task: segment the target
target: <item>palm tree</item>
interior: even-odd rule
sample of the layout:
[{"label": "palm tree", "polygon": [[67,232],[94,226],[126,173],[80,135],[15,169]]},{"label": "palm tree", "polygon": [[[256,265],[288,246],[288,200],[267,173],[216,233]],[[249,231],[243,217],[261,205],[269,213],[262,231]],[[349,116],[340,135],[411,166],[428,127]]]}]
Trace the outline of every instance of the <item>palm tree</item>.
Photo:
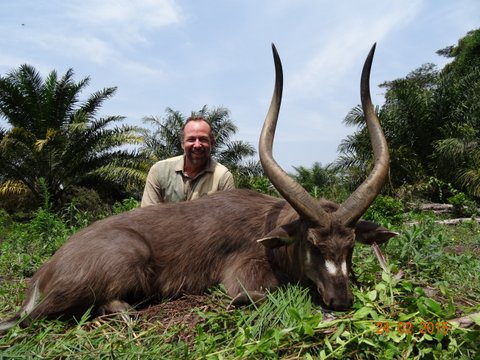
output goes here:
[{"label": "palm tree", "polygon": [[347,195],[347,189],[339,174],[338,170],[334,168],[331,164],[323,167],[319,162],[315,162],[310,169],[304,166],[294,167],[295,173],[291,175],[298,183],[314,197],[317,198],[323,197],[331,200],[344,201]]},{"label": "palm tree", "polygon": [[[388,142],[391,156],[390,183],[393,189],[408,188],[435,201],[443,200],[456,190],[460,190],[474,197],[480,197],[480,130],[480,58],[477,53],[480,46],[480,28],[469,33],[454,46],[438,51],[438,54],[455,59],[439,72],[433,64],[425,64],[410,73],[404,78],[386,82],[380,86],[386,89],[385,103],[377,112]],[[342,156],[335,164],[343,170],[355,168],[363,173],[368,169],[371,159],[361,108],[353,108],[345,119],[345,123],[358,126],[358,131],[341,143],[340,150]]]},{"label": "palm tree", "polygon": [[[199,115],[208,120],[215,135],[215,139],[216,143],[212,150],[212,157],[227,167],[234,175],[237,185],[241,187],[247,186],[248,178],[254,176],[261,176],[263,172],[258,162],[248,158],[253,156],[255,153],[254,147],[250,144],[243,141],[230,139],[236,134],[238,129],[231,119],[229,110],[223,107],[217,107],[210,111],[206,105],[200,111],[192,112],[192,115]],[[152,116],[144,118],[144,122],[152,127],[143,131],[143,145],[140,150],[150,158],[152,164],[157,161],[182,154],[181,139],[182,130],[187,118],[179,112],[167,107],[165,117]]]},{"label": "palm tree", "polygon": [[480,197],[480,114],[480,67],[476,66],[470,69],[470,73],[460,78],[452,79],[451,74],[447,74],[441,83],[449,87],[454,87],[455,96],[450,97],[456,100],[450,103],[448,114],[449,122],[441,127],[443,135],[441,139],[434,142],[434,151],[433,158],[437,161],[439,174],[447,181],[451,182],[461,189],[464,188],[467,192],[476,197]]},{"label": "palm tree", "polygon": [[181,129],[184,127],[185,119],[181,113],[170,108],[166,108],[166,116],[163,118],[156,116],[145,117],[143,120],[149,127],[142,130],[143,136],[143,143],[140,150],[147,155],[151,159],[152,163],[161,160],[182,154],[183,150],[181,146]]},{"label": "palm tree", "polygon": [[[380,86],[386,89],[384,106],[375,109],[388,142],[391,160],[390,164],[389,191],[396,189],[406,184],[418,185],[425,182],[431,169],[432,141],[438,137],[439,130],[433,124],[432,110],[433,106],[433,92],[438,74],[433,64],[426,64],[408,74],[406,78],[398,79],[384,83]],[[350,188],[355,188],[369,173],[373,164],[372,150],[365,124],[363,111],[360,106],[356,106],[347,115],[344,120],[345,124],[357,127],[357,131],[343,140],[339,147],[340,156],[334,164],[334,168],[345,173]]]},{"label": "palm tree", "polygon": [[89,96],[86,101],[80,102],[79,95],[89,84],[89,77],[74,83],[72,68],[59,78],[56,72],[52,71],[44,80],[34,67],[22,64],[19,68],[0,78],[0,116],[6,119],[11,128],[0,130],[0,166],[2,173],[0,177],[0,195],[30,192],[39,200],[40,196],[39,179],[44,179],[53,202],[57,201],[63,193],[75,186],[82,186],[110,192],[115,190],[121,193],[130,187],[143,183],[145,176],[145,170],[136,152],[126,149],[125,145],[136,145],[140,139],[138,128],[128,126],[113,126],[124,119],[119,116],[95,117],[103,102],[114,95],[116,88],[112,87],[98,91]]}]

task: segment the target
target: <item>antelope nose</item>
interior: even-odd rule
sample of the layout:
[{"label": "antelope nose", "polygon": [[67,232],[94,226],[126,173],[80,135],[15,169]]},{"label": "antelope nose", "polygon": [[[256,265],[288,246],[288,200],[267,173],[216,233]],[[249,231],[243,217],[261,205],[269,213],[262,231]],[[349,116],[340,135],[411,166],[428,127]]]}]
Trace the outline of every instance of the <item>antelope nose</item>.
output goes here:
[{"label": "antelope nose", "polygon": [[347,297],[349,298],[341,299],[337,298],[333,298],[328,302],[326,302],[326,305],[329,309],[337,311],[344,311],[348,310],[352,307],[353,303],[353,298],[351,297]]}]

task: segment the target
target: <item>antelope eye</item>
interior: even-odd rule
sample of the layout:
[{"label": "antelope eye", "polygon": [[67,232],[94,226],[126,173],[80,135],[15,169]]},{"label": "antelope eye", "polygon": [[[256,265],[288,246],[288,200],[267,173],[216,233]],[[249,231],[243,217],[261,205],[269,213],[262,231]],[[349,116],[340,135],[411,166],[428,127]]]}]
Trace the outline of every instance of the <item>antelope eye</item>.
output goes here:
[{"label": "antelope eye", "polygon": [[313,245],[310,248],[311,253],[316,257],[319,257],[323,259],[325,257],[323,256],[324,252],[320,247]]}]

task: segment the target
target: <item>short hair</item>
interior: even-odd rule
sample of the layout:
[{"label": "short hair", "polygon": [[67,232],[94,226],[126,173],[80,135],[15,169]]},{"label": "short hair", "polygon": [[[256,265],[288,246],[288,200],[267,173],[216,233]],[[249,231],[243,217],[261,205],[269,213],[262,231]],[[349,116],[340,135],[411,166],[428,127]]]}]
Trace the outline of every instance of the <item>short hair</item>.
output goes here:
[{"label": "short hair", "polygon": [[213,129],[211,123],[211,122],[201,115],[193,114],[193,115],[186,119],[186,120],[183,126],[181,134],[181,139],[182,143],[184,139],[185,129],[186,125],[190,122],[195,121],[203,121],[208,124],[209,128],[210,126],[210,131],[209,136],[213,146],[214,143],[215,145],[215,138],[213,133]]}]

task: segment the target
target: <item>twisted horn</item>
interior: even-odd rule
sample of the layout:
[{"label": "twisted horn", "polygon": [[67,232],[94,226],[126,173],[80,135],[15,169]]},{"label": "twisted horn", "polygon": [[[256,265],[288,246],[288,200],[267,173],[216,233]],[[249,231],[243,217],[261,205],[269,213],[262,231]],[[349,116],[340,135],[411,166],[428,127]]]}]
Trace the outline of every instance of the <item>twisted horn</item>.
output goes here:
[{"label": "twisted horn", "polygon": [[330,224],[330,217],[321,207],[319,203],[300,185],[281,168],[273,158],[272,153],[273,141],[281,103],[283,86],[283,73],[280,58],[274,44],[272,44],[272,48],[276,72],[275,86],[271,102],[261,133],[259,143],[259,154],[261,163],[265,173],[277,190],[297,212],[301,217],[310,222],[327,228]]},{"label": "twisted horn", "polygon": [[381,190],[388,175],[389,167],[389,155],[388,146],[378,119],[375,113],[374,107],[371,100],[369,80],[371,67],[376,45],[374,43],[368,55],[363,68],[361,78],[361,98],[362,106],[373,150],[375,164],[371,172],[367,178],[340,206],[336,213],[342,222],[347,225],[353,226],[369,207]]}]

